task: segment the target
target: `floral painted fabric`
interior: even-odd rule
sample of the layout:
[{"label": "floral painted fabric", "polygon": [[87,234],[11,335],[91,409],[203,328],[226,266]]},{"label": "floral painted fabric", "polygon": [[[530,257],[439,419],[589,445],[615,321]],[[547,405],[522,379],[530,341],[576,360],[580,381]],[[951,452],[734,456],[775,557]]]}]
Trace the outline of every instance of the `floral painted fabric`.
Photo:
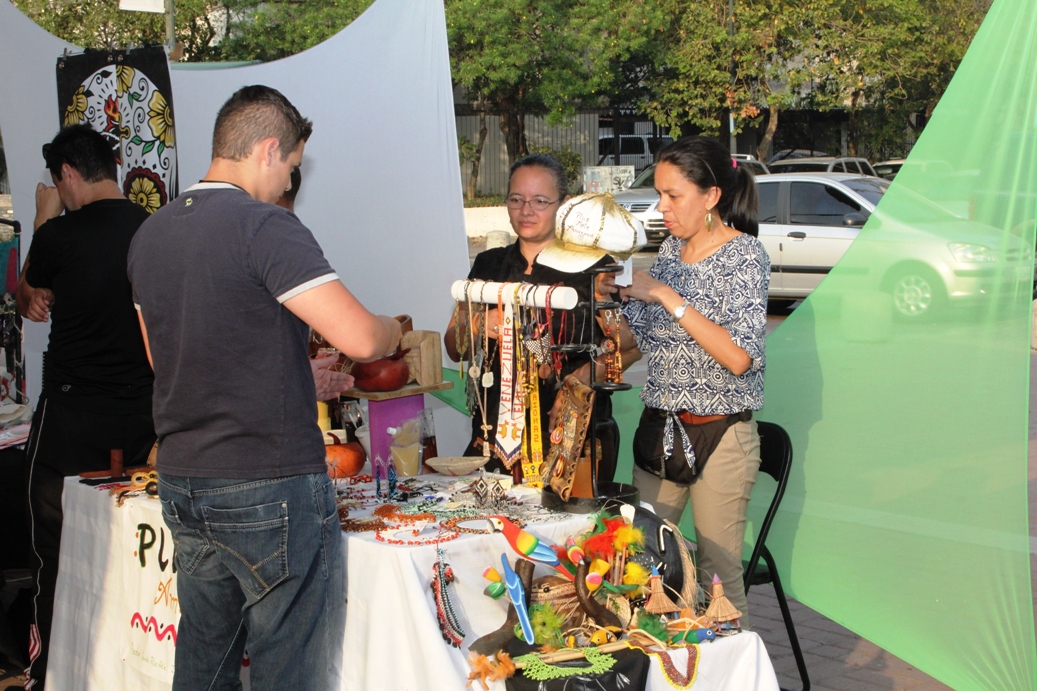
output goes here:
[{"label": "floral painted fabric", "polygon": [[120,168],[120,183],[127,198],[152,213],[178,194],[176,142],[168,64],[164,50],[159,46],[124,51],[88,51],[82,54],[58,58],[57,77],[62,126],[84,123],[90,125],[108,139],[116,153]]}]

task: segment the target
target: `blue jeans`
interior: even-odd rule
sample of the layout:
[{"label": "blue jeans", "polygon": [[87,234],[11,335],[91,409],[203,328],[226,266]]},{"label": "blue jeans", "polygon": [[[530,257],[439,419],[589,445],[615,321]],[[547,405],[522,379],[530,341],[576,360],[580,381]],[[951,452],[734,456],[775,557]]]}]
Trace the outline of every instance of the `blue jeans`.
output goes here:
[{"label": "blue jeans", "polygon": [[257,691],[272,689],[327,690],[332,652],[344,629],[345,599],[341,535],[333,486],[325,474],[310,474],[271,479],[215,479],[161,475],[158,483],[163,515],[176,543],[177,588],[181,613],[175,657],[174,691],[238,691],[242,651],[247,648],[251,662],[249,672],[251,688]]}]

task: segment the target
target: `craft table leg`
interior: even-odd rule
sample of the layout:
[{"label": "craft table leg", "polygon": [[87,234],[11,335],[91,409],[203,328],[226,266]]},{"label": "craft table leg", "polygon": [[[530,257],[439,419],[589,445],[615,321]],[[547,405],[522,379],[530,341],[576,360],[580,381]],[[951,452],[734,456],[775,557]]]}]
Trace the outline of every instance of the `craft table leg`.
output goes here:
[{"label": "craft table leg", "polygon": [[390,446],[392,439],[391,435],[387,432],[387,427],[399,427],[402,423],[420,416],[424,406],[423,394],[412,395],[383,401],[372,400],[368,402],[368,415],[370,430],[371,463],[379,455],[383,460],[390,458]]}]

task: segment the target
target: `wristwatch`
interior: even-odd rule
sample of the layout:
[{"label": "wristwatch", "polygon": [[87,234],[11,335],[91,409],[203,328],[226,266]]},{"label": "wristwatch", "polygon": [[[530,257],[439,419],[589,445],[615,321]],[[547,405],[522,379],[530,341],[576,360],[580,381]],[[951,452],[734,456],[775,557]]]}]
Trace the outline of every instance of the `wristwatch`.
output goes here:
[{"label": "wristwatch", "polygon": [[684,299],[680,305],[674,309],[672,316],[673,322],[678,323],[685,315],[687,308],[690,305],[690,301],[688,299]]}]

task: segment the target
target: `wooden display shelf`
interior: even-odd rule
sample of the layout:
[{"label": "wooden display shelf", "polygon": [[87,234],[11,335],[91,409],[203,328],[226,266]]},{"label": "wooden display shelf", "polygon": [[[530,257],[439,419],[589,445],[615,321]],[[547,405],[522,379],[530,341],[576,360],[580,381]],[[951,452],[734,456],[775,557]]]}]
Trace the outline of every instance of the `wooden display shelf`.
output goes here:
[{"label": "wooden display shelf", "polygon": [[409,384],[397,390],[384,392],[365,392],[354,388],[342,392],[343,397],[344,396],[373,401],[385,401],[432,392],[445,390],[453,388],[453,382],[447,381],[443,381],[436,384],[424,386],[420,386],[416,384]]}]

